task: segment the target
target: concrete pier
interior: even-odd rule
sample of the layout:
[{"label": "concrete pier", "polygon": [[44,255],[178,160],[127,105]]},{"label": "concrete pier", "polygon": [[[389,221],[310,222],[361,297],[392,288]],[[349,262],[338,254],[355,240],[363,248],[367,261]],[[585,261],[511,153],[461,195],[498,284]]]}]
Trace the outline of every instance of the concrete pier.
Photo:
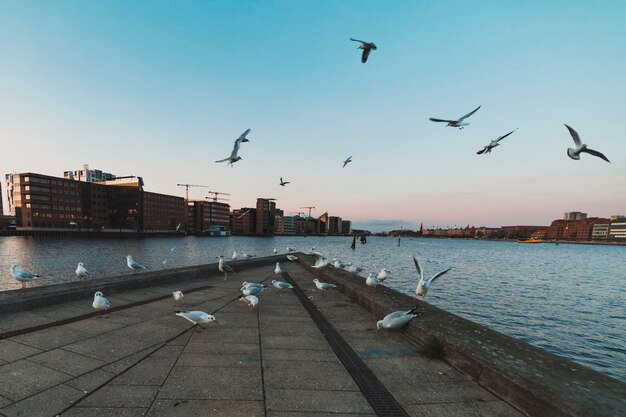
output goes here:
[{"label": "concrete pier", "polygon": [[[515,400],[506,399],[493,387],[455,363],[455,350],[446,350],[446,361],[424,357],[414,330],[426,325],[426,315],[435,314],[432,306],[403,332],[377,332],[375,325],[380,316],[371,312],[379,308],[410,307],[410,301],[390,289],[378,288],[373,292],[360,291],[363,283],[346,273],[329,268],[325,271],[309,270],[308,261],[301,255],[302,264],[287,262],[284,255],[232,263],[238,272],[225,281],[215,265],[170,270],[2,293],[0,319],[0,416],[64,416],[68,417],[113,416],[135,417],[204,416],[338,417],[405,416],[504,416],[543,415],[528,412]],[[187,321],[174,315],[175,310],[202,310],[215,315],[221,324],[212,324],[199,334]],[[242,281],[267,283],[268,287],[259,297],[260,303],[252,314],[239,299]],[[114,311],[107,313],[108,318],[95,318],[91,306],[93,292],[100,290],[112,302]],[[612,386],[600,388],[594,393],[610,405],[603,408],[604,415],[614,415],[609,406],[618,406]],[[322,295],[311,282],[318,274],[321,279],[336,282],[341,288]],[[297,290],[280,290],[271,286],[271,279],[292,281]],[[169,295],[173,290],[183,290],[186,299],[177,306]],[[276,277],[273,272],[276,261],[280,261],[284,274]]]}]

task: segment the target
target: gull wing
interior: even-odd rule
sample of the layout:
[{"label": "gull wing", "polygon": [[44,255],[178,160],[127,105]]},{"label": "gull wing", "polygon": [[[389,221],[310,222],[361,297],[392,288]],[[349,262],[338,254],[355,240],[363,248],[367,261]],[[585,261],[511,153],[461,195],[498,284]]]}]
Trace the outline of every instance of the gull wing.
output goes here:
[{"label": "gull wing", "polygon": [[587,148],[581,151],[584,152],[600,158],[610,163],[610,162],[606,156],[600,152]]},{"label": "gull wing", "polygon": [[498,142],[502,140],[507,137],[513,133],[517,130],[519,129],[517,127],[516,129],[502,136],[497,139],[496,138],[496,142]]},{"label": "gull wing", "polygon": [[566,124],[564,124],[569,131],[577,147],[581,146],[581,141],[578,133],[572,128]]},{"label": "gull wing", "polygon": [[215,161],[216,163],[225,162],[230,160],[230,157],[220,160]]},{"label": "gull wing", "polygon": [[486,152],[488,148],[488,146],[486,146],[481,150],[476,153],[479,155],[480,155]]},{"label": "gull wing", "polygon": [[460,122],[469,117],[479,110],[481,107],[482,106],[478,106],[478,107],[469,113],[463,116],[456,121],[459,122]]},{"label": "gull wing", "polygon": [[363,44],[366,44],[367,42],[360,40],[352,38],[349,39],[352,41],[359,42]]},{"label": "gull wing", "polygon": [[362,59],[362,63],[366,63],[372,48],[364,48],[363,51],[361,61]]},{"label": "gull wing", "polygon": [[423,271],[419,263],[415,257],[413,256],[414,263],[416,267],[419,279],[421,280],[419,281],[423,280]]},{"label": "gull wing", "polygon": [[455,123],[457,121],[451,120],[442,119],[434,118],[429,118],[430,121],[437,122]]},{"label": "gull wing", "polygon": [[248,129],[244,132],[243,132],[237,140],[241,140],[246,139],[246,135],[252,130],[250,129]]},{"label": "gull wing", "polygon": [[438,273],[429,280],[429,283],[431,283],[441,276],[448,272],[452,268],[448,268],[448,269]]}]

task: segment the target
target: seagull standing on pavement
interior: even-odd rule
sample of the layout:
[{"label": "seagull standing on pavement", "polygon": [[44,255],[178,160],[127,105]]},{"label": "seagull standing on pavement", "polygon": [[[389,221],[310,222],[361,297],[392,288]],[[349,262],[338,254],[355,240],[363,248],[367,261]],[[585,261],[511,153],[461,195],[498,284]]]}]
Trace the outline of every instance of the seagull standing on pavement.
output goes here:
[{"label": "seagull standing on pavement", "polygon": [[231,165],[233,168],[234,163],[242,159],[242,158],[238,156],[238,153],[241,143],[250,141],[245,136],[251,131],[248,129],[242,134],[241,134],[239,138],[235,140],[233,149],[230,156],[222,160],[214,161],[217,163],[224,162],[228,161],[227,165]]},{"label": "seagull standing on pavement", "polygon": [[362,63],[366,63],[368,58],[371,51],[377,49],[377,46],[372,42],[366,42],[361,40],[353,39],[355,38],[350,38],[351,41],[359,42],[362,44],[356,49],[361,49],[363,50],[362,57],[361,59]]},{"label": "seagull standing on pavement", "polygon": [[322,296],[325,296],[327,290],[336,288],[336,285],[334,284],[319,281],[317,278],[313,280],[318,290],[322,291]]},{"label": "seagull standing on pavement", "polygon": [[345,161],[344,159],[342,168],[346,168],[345,167],[348,163],[352,162],[352,156],[348,157]]},{"label": "seagull standing on pavement", "polygon": [[414,318],[418,316],[418,314],[415,314],[417,307],[407,311],[396,311],[391,313],[386,316],[381,320],[377,322],[377,329],[380,330],[381,328],[386,329],[399,329],[405,326],[410,321]]},{"label": "seagull standing on pavement", "polygon": [[463,123],[464,119],[468,118],[481,108],[481,106],[478,106],[478,107],[469,113],[456,120],[439,119],[435,118],[431,118],[428,120],[435,122],[444,122],[448,124],[445,126],[460,128],[458,129],[462,129],[466,126],[470,124],[468,123]]},{"label": "seagull standing on pavement", "polygon": [[366,279],[366,285],[370,287],[374,288],[381,283],[378,279],[373,273],[369,273],[368,277]]},{"label": "seagull standing on pavement", "polygon": [[149,268],[141,264],[140,264],[133,259],[131,255],[127,255],[127,265],[129,269],[133,270],[133,272],[135,272],[139,270],[148,270]]},{"label": "seagull standing on pavement", "polygon": [[241,297],[240,300],[246,303],[248,307],[248,309],[251,315],[253,312],[253,310],[259,302],[259,299],[254,295],[246,295],[245,297]]},{"label": "seagull standing on pavement", "polygon": [[22,288],[26,288],[26,282],[34,281],[40,278],[40,275],[34,274],[24,271],[20,269],[14,264],[10,268],[11,274],[13,278],[21,282]]},{"label": "seagull standing on pavement", "polygon": [[285,185],[291,183],[289,182],[283,181],[282,177],[280,177],[280,185],[284,187]]},{"label": "seagull standing on pavement", "polygon": [[330,263],[329,262],[322,254],[318,252],[312,251],[311,254],[315,256],[316,260],[314,265],[312,267],[317,269],[322,268],[328,265]]},{"label": "seagull standing on pavement", "polygon": [[233,255],[231,257],[231,261],[235,261],[238,257],[238,254],[236,250],[234,250]]},{"label": "seagull standing on pavement", "polygon": [[219,255],[219,261],[218,268],[220,272],[224,273],[224,281],[226,281],[228,273],[229,272],[235,272],[233,268],[225,262],[223,255]]},{"label": "seagull standing on pavement", "polygon": [[278,253],[276,246],[273,250],[273,254],[277,254],[277,251]]},{"label": "seagull standing on pavement", "polygon": [[419,263],[415,257],[413,257],[414,262],[418,274],[419,280],[418,284],[416,288],[416,298],[421,297],[422,302],[431,284],[438,278],[448,272],[451,268],[438,273],[429,279],[425,281],[423,271]]},{"label": "seagull standing on pavement", "polygon": [[294,261],[298,260],[297,256],[289,254],[287,255],[286,255],[288,260],[290,261]]},{"label": "seagull standing on pavement", "polygon": [[282,289],[293,289],[293,286],[290,284],[286,282],[274,280],[272,280],[272,284],[275,288]]},{"label": "seagull standing on pavement", "polygon": [[75,272],[78,278],[85,278],[89,276],[89,273],[84,266],[85,265],[81,262],[79,262],[77,268]]},{"label": "seagull standing on pavement", "polygon": [[213,322],[219,325],[219,323],[214,316],[202,311],[180,311],[175,313],[178,316],[182,317],[187,320],[194,324],[194,327],[196,327],[196,332],[202,332],[203,329],[202,324],[209,324]]},{"label": "seagull standing on pavement", "polygon": [[279,262],[277,262],[276,265],[274,272],[276,274],[282,274],[282,270],[280,266]]},{"label": "seagull standing on pavement", "polygon": [[265,290],[265,286],[245,286],[245,285],[240,288],[244,296],[252,295],[255,296],[259,294]]},{"label": "seagull standing on pavement", "polygon": [[99,291],[94,294],[94,298],[92,303],[92,307],[96,310],[97,314],[96,316],[99,318],[98,313],[104,310],[106,311],[107,310],[111,307],[111,303],[104,297],[102,292]]},{"label": "seagull standing on pavement", "polygon": [[516,129],[512,131],[494,140],[493,140],[481,150],[477,152],[478,155],[491,153],[492,149],[493,149],[498,146],[499,146],[499,142],[513,133],[519,129]]},{"label": "seagull standing on pavement", "polygon": [[587,153],[600,158],[610,163],[609,159],[605,155],[600,152],[587,148],[587,145],[582,143],[578,133],[572,128],[566,124],[565,125],[569,131],[576,145],[576,149],[568,148],[567,153],[570,158],[576,160],[580,160],[580,153]]},{"label": "seagull standing on pavement", "polygon": [[184,295],[182,291],[174,291],[173,293],[172,291],[172,296],[175,302],[182,302],[183,298],[184,300]]},{"label": "seagull standing on pavement", "polygon": [[377,275],[378,280],[382,283],[386,278],[390,276],[391,272],[391,271],[385,268],[382,268],[380,272]]}]

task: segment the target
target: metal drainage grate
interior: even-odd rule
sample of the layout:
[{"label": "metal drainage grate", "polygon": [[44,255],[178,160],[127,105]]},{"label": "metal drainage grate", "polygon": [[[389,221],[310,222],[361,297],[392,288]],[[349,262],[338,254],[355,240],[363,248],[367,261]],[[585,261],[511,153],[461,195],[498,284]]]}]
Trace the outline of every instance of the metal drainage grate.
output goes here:
[{"label": "metal drainage grate", "polygon": [[356,353],[328,320],[323,315],[295,282],[288,273],[283,272],[282,277],[294,286],[294,292],[324,336],[365,397],[378,417],[410,417],[407,413],[364,362]]}]

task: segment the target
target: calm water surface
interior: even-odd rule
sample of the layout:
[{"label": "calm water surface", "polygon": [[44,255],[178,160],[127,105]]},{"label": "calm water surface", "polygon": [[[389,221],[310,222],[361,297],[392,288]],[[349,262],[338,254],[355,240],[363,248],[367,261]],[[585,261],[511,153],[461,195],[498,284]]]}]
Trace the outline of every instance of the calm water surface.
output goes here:
[{"label": "calm water surface", "polygon": [[[216,255],[224,254],[228,259],[234,250],[262,256],[270,255],[274,246],[283,253],[286,245],[305,252],[318,241],[317,249],[330,258],[336,256],[345,262],[353,262],[367,271],[376,272],[384,266],[392,270],[393,274],[387,281],[389,287],[413,295],[416,284],[416,275],[411,256],[415,255],[420,261],[427,277],[451,266],[451,271],[433,284],[427,298],[432,304],[516,338],[578,362],[626,382],[626,247],[553,244],[528,245],[506,242],[429,239],[403,239],[400,248],[393,238],[370,238],[367,245],[357,244],[355,252],[350,249],[351,239],[346,237],[309,238],[295,237],[253,238],[234,237],[226,238],[165,238],[105,240],[59,239],[14,237],[0,237],[0,291],[17,289],[21,285],[11,278],[9,268],[12,263],[45,277],[33,285],[47,285],[75,280],[74,272],[78,262],[83,262],[94,278],[131,273],[126,267],[125,256],[129,254],[152,269],[158,269],[216,262]],[[161,262],[167,257],[166,266]]]}]

